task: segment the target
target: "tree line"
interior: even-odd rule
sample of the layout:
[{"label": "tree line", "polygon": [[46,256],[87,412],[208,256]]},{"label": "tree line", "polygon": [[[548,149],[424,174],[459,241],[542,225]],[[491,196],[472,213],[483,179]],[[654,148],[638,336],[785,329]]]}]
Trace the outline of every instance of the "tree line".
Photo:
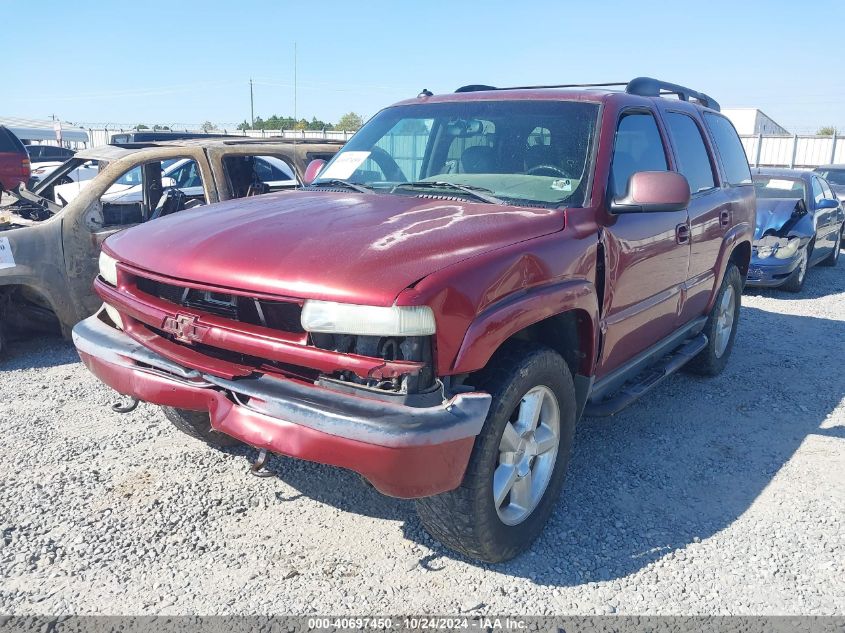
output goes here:
[{"label": "tree line", "polygon": [[[357,113],[349,112],[341,117],[339,121],[334,124],[320,120],[313,116],[310,122],[304,118],[296,120],[292,117],[281,117],[275,114],[266,119],[259,116],[255,118],[254,126],[245,120],[237,126],[237,130],[255,129],[260,130],[324,130],[357,131],[363,124],[363,117]],[[135,130],[142,130],[169,131],[170,127],[159,124],[151,126],[144,124],[139,124],[134,127]],[[218,130],[217,126],[210,121],[205,121],[200,127],[201,131],[208,132]]]}]

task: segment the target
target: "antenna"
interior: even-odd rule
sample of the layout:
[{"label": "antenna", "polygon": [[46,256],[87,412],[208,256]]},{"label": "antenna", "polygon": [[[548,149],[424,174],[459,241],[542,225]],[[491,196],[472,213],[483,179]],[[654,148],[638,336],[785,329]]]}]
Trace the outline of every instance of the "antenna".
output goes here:
[{"label": "antenna", "polygon": [[296,132],[296,127],[298,122],[297,109],[297,44],[295,40],[294,45],[294,130],[295,134],[294,139],[294,145],[296,142],[297,137]]},{"label": "antenna", "polygon": [[249,81],[250,91],[250,98],[251,120],[251,129],[254,129],[254,123],[255,119],[254,114],[254,109],[253,86],[253,81],[251,77]]}]

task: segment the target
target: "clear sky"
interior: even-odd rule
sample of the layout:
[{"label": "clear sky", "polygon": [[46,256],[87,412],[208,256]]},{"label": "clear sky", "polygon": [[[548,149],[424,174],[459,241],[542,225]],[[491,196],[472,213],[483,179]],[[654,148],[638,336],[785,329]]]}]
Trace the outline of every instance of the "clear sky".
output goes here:
[{"label": "clear sky", "polygon": [[338,2],[334,0],[286,2],[204,0],[62,1],[6,0],[3,4],[3,34],[0,40],[0,115],[43,119],[54,114],[66,121],[94,124],[197,124],[207,120],[227,127],[249,118],[249,77],[255,80],[255,115],[294,115],[294,42],[297,47],[297,115],[334,122],[348,110],[370,116],[385,105],[416,94],[423,88],[442,93],[471,82],[504,85],[622,81],[640,75],[655,76],[709,93],[725,107],[758,107],[792,131],[811,132],[825,124],[845,129],[845,51],[842,28],[845,23],[845,0],[713,0],[705,2],[608,1],[506,1],[472,2],[428,0]]}]

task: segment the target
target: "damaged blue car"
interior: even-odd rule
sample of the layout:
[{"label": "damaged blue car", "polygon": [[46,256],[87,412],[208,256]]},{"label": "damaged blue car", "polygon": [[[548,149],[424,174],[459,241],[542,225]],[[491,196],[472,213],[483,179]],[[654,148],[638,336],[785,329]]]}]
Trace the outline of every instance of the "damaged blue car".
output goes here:
[{"label": "damaged blue car", "polygon": [[746,285],[752,287],[778,287],[791,292],[798,292],[802,289],[808,268],[816,264],[835,266],[839,257],[843,224],[845,220],[845,211],[826,180],[813,172],[788,169],[757,169],[753,175],[757,201],[756,225],[750,266]]}]

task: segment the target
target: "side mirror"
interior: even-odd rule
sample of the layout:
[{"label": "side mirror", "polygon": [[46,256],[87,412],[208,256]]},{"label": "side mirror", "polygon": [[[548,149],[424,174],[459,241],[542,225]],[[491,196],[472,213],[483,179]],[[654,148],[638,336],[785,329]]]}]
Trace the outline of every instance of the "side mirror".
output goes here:
[{"label": "side mirror", "polygon": [[310,185],[318,176],[320,172],[326,164],[326,161],[322,159],[314,159],[307,166],[303,179],[303,183],[306,185]]},{"label": "side mirror", "polygon": [[840,204],[838,200],[825,198],[818,202],[816,206],[817,209],[834,209],[839,208]]},{"label": "side mirror", "polygon": [[626,194],[621,197],[614,198],[610,205],[610,211],[614,214],[636,212],[668,212],[685,210],[689,205],[691,196],[690,188],[687,179],[682,175],[676,172],[664,171],[645,171],[634,173],[629,179]]},{"label": "side mirror", "polygon": [[176,187],[176,180],[171,177],[162,177],[161,180],[162,188],[164,189]]}]

